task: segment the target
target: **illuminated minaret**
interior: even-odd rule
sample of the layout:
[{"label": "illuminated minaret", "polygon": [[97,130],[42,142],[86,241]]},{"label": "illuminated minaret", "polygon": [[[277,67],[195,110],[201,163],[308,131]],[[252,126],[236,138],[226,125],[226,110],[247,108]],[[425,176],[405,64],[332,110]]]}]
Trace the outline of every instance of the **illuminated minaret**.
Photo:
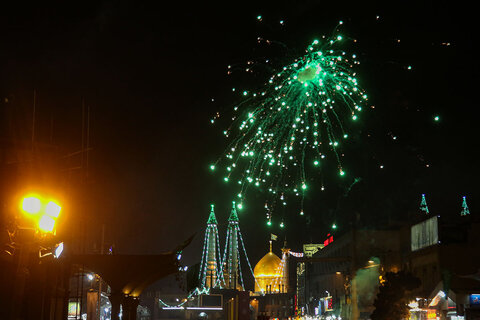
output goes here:
[{"label": "illuminated minaret", "polygon": [[[217,222],[214,211],[214,204],[211,205],[211,210],[207,224],[207,228],[205,233],[205,237],[203,251],[201,266],[199,276],[200,288],[211,288],[221,286],[222,273],[218,271],[222,269],[217,260],[217,251],[220,252]],[[217,275],[220,275],[220,279],[217,279]]]},{"label": "illuminated minaret", "polygon": [[226,247],[227,257],[226,261],[224,261],[226,269],[226,278],[225,276],[226,287],[232,289],[237,289],[239,282],[239,253],[238,249],[239,249],[238,243],[240,230],[239,227],[239,220],[237,215],[235,202],[233,202],[232,205],[231,213],[228,220],[227,234],[227,238]]},{"label": "illuminated minaret", "polygon": [[289,290],[289,272],[288,263],[290,248],[287,247],[287,242],[285,238],[283,249],[282,247],[282,261],[283,269],[282,280],[281,287],[282,285],[281,292],[286,294]]}]

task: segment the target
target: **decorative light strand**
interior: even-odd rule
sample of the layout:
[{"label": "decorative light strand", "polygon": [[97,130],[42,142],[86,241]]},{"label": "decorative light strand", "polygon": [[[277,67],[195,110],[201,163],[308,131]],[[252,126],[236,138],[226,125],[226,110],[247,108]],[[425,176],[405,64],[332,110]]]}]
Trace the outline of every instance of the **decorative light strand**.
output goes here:
[{"label": "decorative light strand", "polygon": [[[255,280],[255,282],[260,289],[260,286],[255,277],[254,272],[252,268],[249,260],[248,257],[245,247],[242,235],[240,231],[239,230],[239,234],[241,242],[242,247],[244,252],[245,258],[249,267],[249,269],[252,275]],[[262,293],[264,293],[262,288]]]},{"label": "decorative light strand", "polygon": [[177,308],[181,307],[195,296],[205,294],[209,294],[210,289],[208,288],[199,289],[197,286],[184,300],[183,298],[182,302],[176,305],[169,305],[159,298],[159,303],[161,303],[164,307],[171,308]]}]

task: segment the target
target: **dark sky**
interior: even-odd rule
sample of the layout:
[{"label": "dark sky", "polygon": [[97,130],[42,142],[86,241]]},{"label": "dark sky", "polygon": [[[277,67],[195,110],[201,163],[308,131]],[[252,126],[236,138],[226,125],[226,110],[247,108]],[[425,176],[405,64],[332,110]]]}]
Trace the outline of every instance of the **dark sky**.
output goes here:
[{"label": "dark sky", "polygon": [[[30,131],[21,129],[30,122],[33,90],[37,93],[38,139],[59,145],[64,153],[78,150],[81,143],[82,97],[91,110],[91,173],[96,201],[89,215],[94,226],[106,222],[108,238],[115,241],[119,253],[154,253],[171,248],[195,232],[199,232],[187,255],[187,262],[198,260],[210,203],[216,203],[222,238],[233,194],[223,187],[220,176],[208,173],[208,165],[220,155],[225,145],[221,127],[210,125],[210,118],[217,111],[228,112],[236,101],[231,92],[231,86],[251,88],[270,76],[260,72],[251,78],[241,77],[230,79],[226,76],[227,64],[240,65],[253,58],[268,57],[280,64],[301,51],[315,38],[331,32],[339,20],[345,21],[344,34],[359,41],[354,49],[362,64],[358,71],[361,84],[367,91],[375,108],[366,113],[360,130],[346,150],[345,164],[353,175],[341,183],[332,178],[329,191],[321,194],[314,187],[306,200],[306,218],[299,221],[296,208],[287,208],[283,213],[288,227],[284,230],[266,228],[261,195],[252,196],[251,204],[240,216],[241,225],[253,262],[266,251],[270,232],[286,236],[295,250],[300,250],[303,242],[322,241],[333,222],[346,229],[356,211],[365,225],[384,224],[389,220],[402,220],[418,207],[421,193],[426,193],[432,211],[440,213],[459,212],[461,195],[467,195],[471,211],[475,212],[479,202],[474,183],[479,177],[474,157],[477,148],[476,91],[478,64],[474,50],[474,32],[471,8],[449,1],[400,1],[390,8],[384,2],[348,3],[316,1],[276,1],[253,5],[247,2],[171,2],[167,5],[159,1],[141,4],[133,1],[98,1],[92,4],[85,2],[0,5],[0,97],[7,97],[16,117],[14,124],[15,137],[28,138]],[[265,49],[256,45],[258,35],[284,44]],[[354,178],[362,179],[347,192]],[[442,121],[432,121],[437,113]],[[255,18],[262,14],[261,23]]]}]

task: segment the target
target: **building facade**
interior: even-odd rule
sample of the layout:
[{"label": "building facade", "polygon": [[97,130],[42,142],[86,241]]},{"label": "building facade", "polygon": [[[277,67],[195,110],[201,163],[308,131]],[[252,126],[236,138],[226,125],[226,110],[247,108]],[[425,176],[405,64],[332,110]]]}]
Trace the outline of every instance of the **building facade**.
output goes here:
[{"label": "building facade", "polygon": [[477,248],[477,236],[480,232],[480,224],[469,216],[458,215],[454,217],[429,216],[411,227],[411,246],[410,251],[405,261],[405,268],[421,280],[421,286],[415,290],[416,300],[419,304],[415,306],[414,319],[426,319],[434,316],[443,319],[474,319],[480,318],[480,304],[477,300],[480,296],[480,253]]},{"label": "building facade", "polygon": [[331,235],[324,248],[315,253],[311,258],[307,257],[298,260],[298,265],[304,263],[305,284],[303,289],[304,303],[299,306],[304,314],[314,316],[327,315],[333,315],[348,319],[353,318],[368,318],[373,310],[373,302],[376,296],[381,275],[388,271],[398,271],[402,268],[403,244],[409,237],[406,229],[386,230],[354,229],[335,239]]}]

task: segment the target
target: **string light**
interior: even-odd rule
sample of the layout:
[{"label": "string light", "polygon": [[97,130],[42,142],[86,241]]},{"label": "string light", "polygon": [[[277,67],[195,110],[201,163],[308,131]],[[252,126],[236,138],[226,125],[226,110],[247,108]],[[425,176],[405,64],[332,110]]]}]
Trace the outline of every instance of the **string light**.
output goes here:
[{"label": "string light", "polygon": [[469,209],[466,202],[466,198],[464,195],[462,198],[462,207],[461,216],[465,216],[470,214]]},{"label": "string light", "polygon": [[427,204],[425,196],[425,194],[422,194],[422,196],[420,206],[420,210],[426,214],[428,215],[429,214],[429,210]]},{"label": "string light", "polygon": [[202,288],[204,289],[195,288],[186,298],[182,299],[182,302],[176,305],[170,305],[166,303],[161,299],[160,298],[158,299],[161,304],[166,308],[180,308],[194,297],[198,295],[207,294],[209,294],[210,290],[210,288]]},{"label": "string light", "polygon": [[289,251],[288,252],[289,254],[295,257],[299,258],[304,256],[304,253],[300,253]]}]

